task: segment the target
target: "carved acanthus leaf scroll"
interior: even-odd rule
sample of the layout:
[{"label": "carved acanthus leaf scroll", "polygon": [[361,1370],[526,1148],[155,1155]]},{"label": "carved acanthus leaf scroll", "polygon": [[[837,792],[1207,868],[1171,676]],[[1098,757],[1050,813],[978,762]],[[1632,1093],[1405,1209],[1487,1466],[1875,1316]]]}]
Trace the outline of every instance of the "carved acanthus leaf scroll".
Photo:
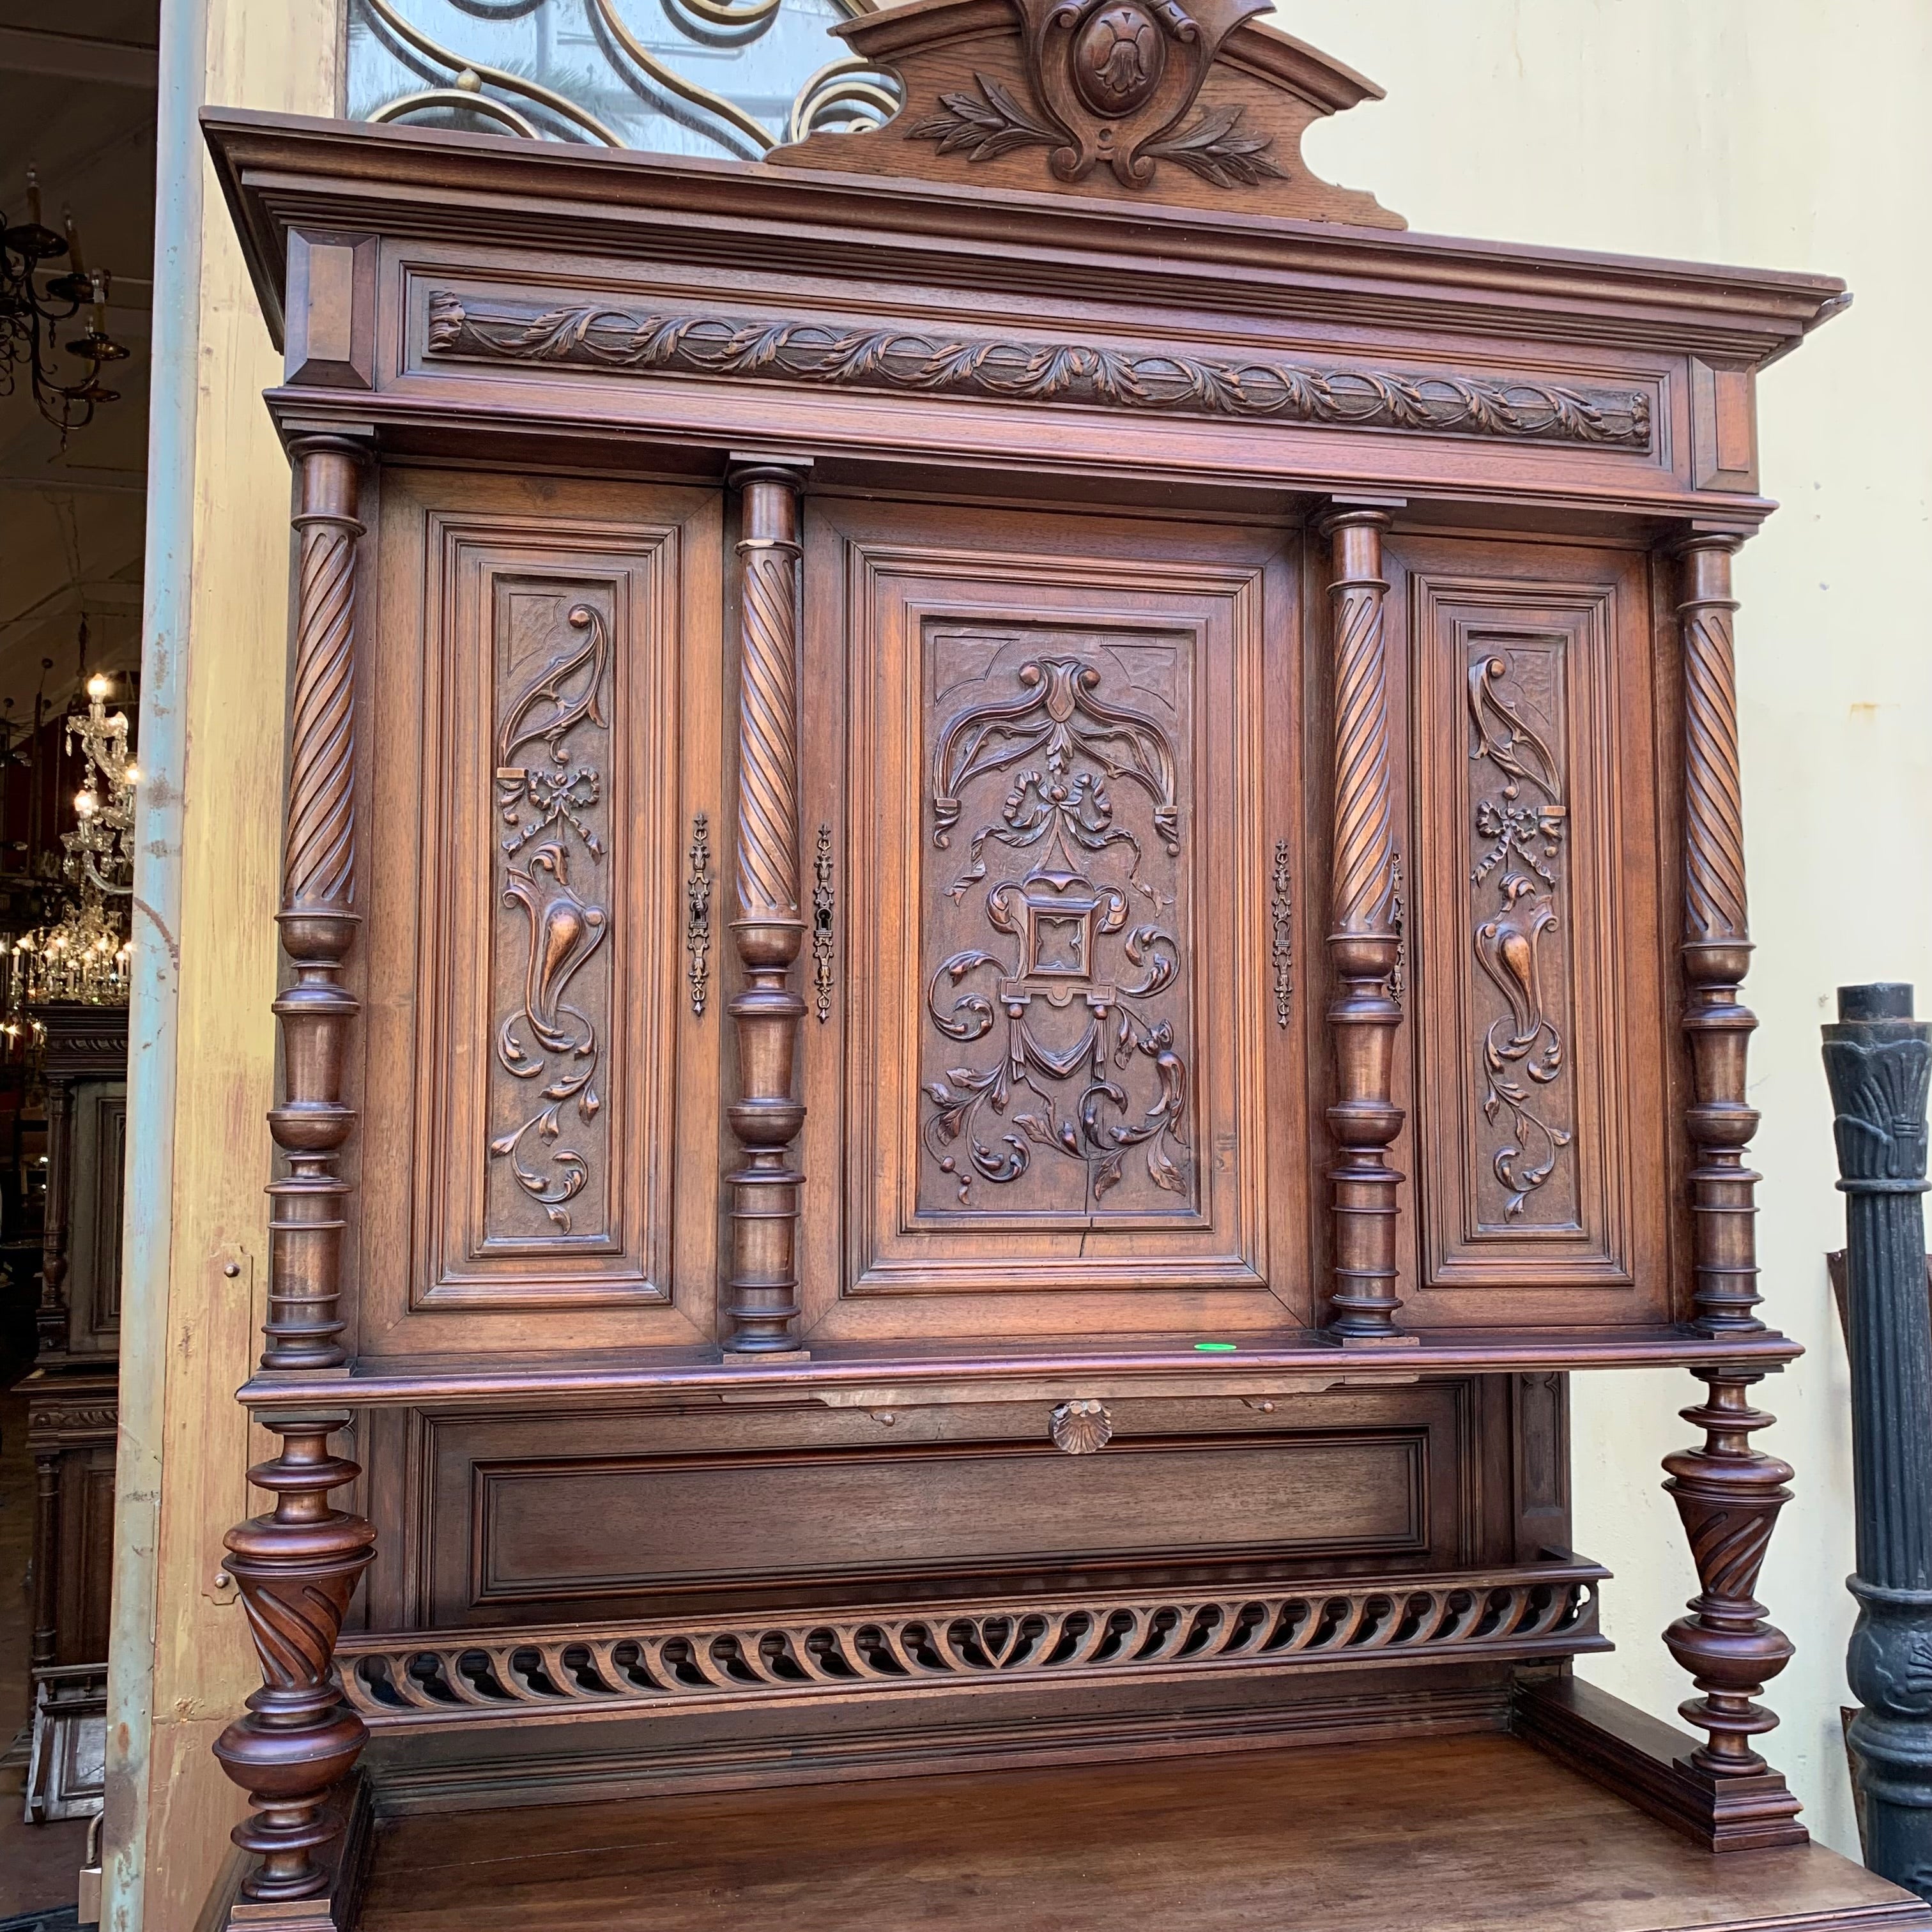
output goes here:
[{"label": "carved acanthus leaf scroll", "polygon": [[1260,359],[1238,362],[1172,352],[1135,352],[1079,344],[1036,344],[930,336],[898,329],[856,331],[807,321],[645,314],[602,304],[545,308],[478,300],[439,290],[430,296],[427,352],[430,356],[548,364],[638,374],[676,374],[1107,407],[1137,412],[1277,420],[1309,425],[1470,436],[1648,451],[1652,441],[1652,399],[1640,390],[1583,388],[1523,379],[1351,368],[1317,369]]},{"label": "carved acanthus leaf scroll", "polygon": [[[1183,977],[1180,944],[1160,922],[1174,901],[1143,876],[1144,842],[1118,818],[1112,787],[1125,782],[1148,799],[1154,837],[1171,859],[1182,850],[1176,754],[1166,732],[1150,718],[1103,700],[1100,669],[1070,656],[1029,660],[1018,668],[1018,696],[980,703],[956,715],[938,736],[931,775],[934,846],[946,850],[976,780],[1009,772],[1000,813],[970,833],[964,868],[946,892],[956,906],[976,901],[994,939],[955,952],[932,972],[926,999],[930,1021],[944,1040],[971,1045],[998,1035],[998,1052],[983,1064],[960,1064],[926,1084],[925,1145],[965,1203],[975,1179],[1010,1185],[1031,1170],[1036,1149],[1085,1166],[1087,1205],[1096,1207],[1121,1182],[1128,1154],[1138,1150],[1156,1188],[1185,1198],[1192,1192],[1187,1072],[1170,1003]],[[992,850],[1033,854],[1028,871],[983,890]],[[1139,1066],[1152,1076],[1130,1095],[1130,1070]],[[1057,1023],[1072,1009],[1074,1026]]]},{"label": "carved acanthus leaf scroll", "polygon": [[[1027,146],[1060,147],[1065,133],[1028,112],[994,78],[977,72],[973,76],[979,95],[952,91],[940,96],[942,112],[922,118],[907,128],[908,138],[935,141],[941,154],[964,153],[968,162],[984,162]],[[1229,188],[1284,176],[1286,172],[1268,156],[1272,137],[1246,134],[1240,126],[1241,109],[1234,106],[1204,112],[1186,130],[1148,143],[1141,152],[1150,160],[1167,159],[1215,186]],[[1138,8],[1114,8],[1102,15],[1138,14]],[[1124,34],[1114,42],[1116,47],[1130,46],[1131,42]],[[1134,36],[1140,38],[1148,29],[1142,25]]]},{"label": "carved acanthus leaf scroll", "polygon": [[1501,905],[1478,916],[1473,948],[1480,968],[1502,996],[1508,1010],[1487,1027],[1480,1048],[1485,1116],[1504,1130],[1491,1161],[1495,1175],[1508,1192],[1507,1217],[1520,1220],[1531,1196],[1548,1184],[1574,1133],[1555,1118],[1553,1087],[1565,1069],[1565,1043],[1547,985],[1546,938],[1558,928],[1558,866],[1568,818],[1556,754],[1505,694],[1514,667],[1510,658],[1484,644],[1477,649],[1467,676],[1472,760],[1490,765],[1502,780],[1498,794],[1479,799],[1474,812],[1479,850],[1471,881],[1480,890],[1492,880]]},{"label": "carved acanthus leaf scroll", "polygon": [[[595,1023],[565,997],[573,980],[608,935],[608,913],[573,888],[571,878],[572,841],[590,866],[601,863],[605,848],[596,820],[602,804],[602,775],[594,765],[578,762],[569,740],[580,725],[608,728],[601,705],[609,653],[608,631],[601,614],[581,603],[570,608],[566,621],[582,640],[558,652],[512,704],[498,734],[496,776],[505,868],[501,890],[504,904],[522,908],[528,922],[526,964],[520,1002],[498,1024],[495,1053],[500,1066],[516,1082],[535,1084],[535,1104],[518,1124],[490,1138],[490,1156],[508,1160],[517,1184],[561,1232],[572,1229],[568,1206],[590,1180],[589,1158],[572,1148],[559,1145],[566,1108],[588,1126],[602,1106],[595,1083],[601,1051]],[[518,764],[524,754],[536,754],[538,763]]]}]

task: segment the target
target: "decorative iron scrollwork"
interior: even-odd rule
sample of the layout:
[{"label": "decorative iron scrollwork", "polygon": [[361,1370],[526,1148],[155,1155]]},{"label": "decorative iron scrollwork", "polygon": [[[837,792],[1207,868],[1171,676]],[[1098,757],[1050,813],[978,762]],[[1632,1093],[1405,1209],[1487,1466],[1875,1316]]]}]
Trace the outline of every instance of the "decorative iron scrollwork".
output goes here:
[{"label": "decorative iron scrollwork", "polygon": [[1479,799],[1474,812],[1479,854],[1471,879],[1478,888],[1493,878],[1502,904],[1486,918],[1478,914],[1473,944],[1478,966],[1505,1000],[1507,1010],[1486,1029],[1480,1048],[1485,1116],[1505,1129],[1491,1164],[1508,1195],[1507,1216],[1520,1220],[1531,1196],[1548,1184],[1574,1132],[1555,1120],[1548,1094],[1565,1068],[1565,1042],[1545,984],[1545,941],[1558,926],[1557,871],[1568,820],[1556,754],[1506,697],[1503,686],[1515,669],[1510,658],[1486,644],[1478,650],[1468,674],[1468,710],[1474,734],[1472,759],[1490,764],[1503,779],[1498,795]]},{"label": "decorative iron scrollwork", "polygon": [[711,938],[711,904],[714,879],[711,867],[708,814],[701,810],[694,815],[686,887],[686,939],[690,1006],[694,1016],[701,1018],[705,1012],[709,988]]},{"label": "decorative iron scrollwork", "polygon": [[[778,143],[820,131],[850,131],[883,124],[899,106],[898,90],[890,76],[851,55],[822,62],[823,43],[813,31],[848,14],[847,0],[661,0],[648,33],[633,27],[631,0],[351,0],[349,47],[352,118],[378,123],[414,122],[617,147],[708,149],[735,158],[758,158]],[[704,84],[720,72],[724,86]]]},{"label": "decorative iron scrollwork", "polygon": [[821,823],[818,831],[814,860],[814,884],[812,896],[812,934],[816,1018],[821,1024],[831,1019],[834,976],[836,897],[832,881],[834,871],[830,825]]},{"label": "decorative iron scrollwork", "polygon": [[[1034,854],[1025,873],[986,887],[979,902],[998,944],[955,951],[932,972],[926,1000],[931,1022],[946,1040],[977,1043],[1002,1029],[998,1053],[986,1064],[961,1064],[926,1083],[926,1148],[965,1203],[975,1180],[1010,1185],[1030,1171],[1036,1149],[1085,1166],[1090,1208],[1120,1184],[1128,1153],[1139,1149],[1155,1187],[1184,1198],[1192,1192],[1186,1068],[1170,1001],[1184,976],[1180,943],[1160,922],[1174,900],[1142,876],[1143,839],[1118,818],[1113,786],[1130,784],[1149,801],[1153,836],[1171,858],[1182,850],[1175,752],[1166,732],[1151,719],[1104,700],[1100,670],[1071,656],[1029,660],[1018,668],[1018,697],[980,704],[954,716],[939,736],[931,766],[934,846],[948,848],[974,779],[1010,771],[1000,814],[970,833],[966,867],[946,892],[957,906],[984,887],[992,850]],[[1152,1076],[1130,1094],[1130,1070],[1138,1066]]]},{"label": "decorative iron scrollwork", "polygon": [[[595,1084],[601,1050],[596,1024],[565,998],[572,981],[608,936],[608,914],[573,888],[570,876],[573,841],[589,865],[601,863],[605,848],[593,818],[603,803],[601,771],[575,760],[568,741],[580,725],[608,728],[601,699],[609,658],[608,630],[601,614],[583,603],[568,610],[566,621],[583,641],[556,656],[511,706],[498,736],[496,776],[506,865],[502,892],[504,904],[522,907],[528,918],[528,950],[522,1001],[497,1027],[496,1059],[516,1082],[537,1083],[536,1104],[520,1124],[490,1138],[490,1155],[508,1160],[518,1184],[561,1232],[571,1231],[568,1204],[583,1192],[590,1177],[585,1154],[559,1144],[566,1108],[589,1126],[602,1105]],[[541,744],[545,748],[537,764],[520,764],[518,755]]]}]

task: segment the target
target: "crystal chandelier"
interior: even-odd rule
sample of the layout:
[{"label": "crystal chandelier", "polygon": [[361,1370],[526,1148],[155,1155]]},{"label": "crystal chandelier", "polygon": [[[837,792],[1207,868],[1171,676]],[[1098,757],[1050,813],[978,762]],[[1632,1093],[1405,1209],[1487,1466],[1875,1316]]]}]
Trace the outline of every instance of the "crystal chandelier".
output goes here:
[{"label": "crystal chandelier", "polygon": [[87,681],[88,711],[68,717],[65,733],[68,751],[78,739],[86,762],[85,783],[74,801],[77,824],[61,838],[67,853],[62,870],[77,893],[58,923],[25,934],[13,946],[9,963],[7,1034],[14,1040],[33,1024],[27,1007],[50,1000],[116,1005],[127,1001],[131,949],[128,915],[118,903],[132,898],[134,791],[140,774],[127,755],[130,723],[124,712],[106,710],[110,680],[98,673]]},{"label": "crystal chandelier", "polygon": [[[63,445],[71,430],[91,422],[98,405],[119,398],[99,380],[104,366],[130,353],[107,332],[106,314],[110,278],[105,269],[88,270],[82,254],[79,232],[70,212],[65,214],[64,236],[43,225],[38,178],[30,166],[27,178],[28,219],[11,226],[0,212],[0,394],[10,394],[24,366],[39,412],[60,434]],[[86,366],[76,380],[63,382],[52,371],[57,329],[91,304],[88,327],[62,346]],[[41,265],[67,257],[66,272],[41,284]]]}]

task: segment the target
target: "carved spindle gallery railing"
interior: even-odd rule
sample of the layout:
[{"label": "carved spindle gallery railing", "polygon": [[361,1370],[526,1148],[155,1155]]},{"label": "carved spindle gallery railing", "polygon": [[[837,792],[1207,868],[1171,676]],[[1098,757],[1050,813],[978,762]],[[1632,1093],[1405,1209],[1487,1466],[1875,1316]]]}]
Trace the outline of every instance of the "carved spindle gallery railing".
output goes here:
[{"label": "carved spindle gallery railing", "polygon": [[[1691,1174],[1696,1327],[1712,1336],[1758,1332],[1754,1175],[1742,1160],[1760,1117],[1745,1102],[1745,1051],[1756,1021],[1737,996],[1749,962],[1735,676],[1732,566],[1737,538],[1700,534],[1680,547],[1683,594],[1678,608],[1685,690],[1684,1025],[1693,1061],[1694,1094],[1686,1124],[1696,1154]],[[1774,1419],[1753,1407],[1749,1394],[1762,1375],[1717,1364],[1694,1370],[1708,1389],[1706,1402],[1682,1413],[1706,1435],[1703,1446],[1666,1457],[1667,1483],[1689,1538],[1702,1588],[1664,1641],[1702,1694],[1681,1706],[1682,1714],[1708,1734],[1689,1766],[1716,1783],[1720,1807],[1752,1810],[1769,1830],[1802,1840],[1796,1801],[1750,1742],[1778,1720],[1754,1700],[1793,1654],[1789,1639],[1768,1623],[1754,1593],[1792,1471],[1754,1448],[1750,1438]],[[1723,1796],[1727,1788],[1751,1794],[1741,1800]]]},{"label": "carved spindle gallery railing", "polygon": [[1738,541],[1732,536],[1696,536],[1681,548],[1683,597],[1678,608],[1686,699],[1684,759],[1686,830],[1684,964],[1688,994],[1684,1024],[1693,1058],[1695,1096],[1687,1122],[1697,1158],[1692,1174],[1696,1326],[1707,1334],[1757,1331],[1754,1191],[1757,1177],[1742,1160],[1760,1118],[1746,1101],[1746,1054],[1756,1019],[1738,997],[1752,951],[1748,936],[1736,692],[1732,563]]},{"label": "carved spindle gallery railing", "polygon": [[[280,934],[296,977],[274,1005],[282,1028],[285,1091],[269,1122],[290,1172],[271,1185],[269,1307],[262,1368],[298,1372],[341,1364],[340,1299],[347,1184],[335,1167],[356,1118],[342,1097],[350,1034],[358,1004],[340,980],[356,934],[354,757],[355,580],[361,449],[342,438],[311,436],[292,446],[301,478],[298,602]],[[358,1466],[331,1453],[328,1437],[350,1418],[291,1408],[257,1415],[282,1441],[278,1457],[250,1471],[250,1482],[275,1497],[275,1508],[230,1532],[228,1564],[247,1612],[266,1682],[214,1748],[227,1774],[248,1792],[254,1814],[234,1830],[235,1841],[263,1861],[242,1882],[243,1899],[259,1902],[310,1899],[329,1891],[334,1874],[330,1848],[346,1822],[338,1791],[367,1737],[362,1721],[343,1705],[332,1676],[333,1648],[351,1595],[373,1556],[376,1532],[366,1521],[329,1506],[330,1493],[356,1479]]]},{"label": "carved spindle gallery railing", "polygon": [[1386,1158],[1404,1118],[1392,1098],[1394,1048],[1402,1011],[1390,993],[1401,944],[1397,923],[1400,880],[1394,838],[1384,627],[1383,538],[1392,521],[1385,509],[1340,509],[1323,525],[1334,550],[1334,818],[1332,928],[1328,944],[1339,990],[1328,1015],[1334,1036],[1338,1097],[1327,1114],[1337,1150],[1332,1172],[1334,1258],[1332,1330],[1348,1343],[1398,1341],[1396,1251],[1397,1194],[1401,1179]]},{"label": "carved spindle gallery railing", "polygon": [[368,1521],[329,1507],[328,1496],[360,1474],[358,1465],[330,1454],[328,1437],[350,1419],[345,1414],[268,1413],[256,1418],[281,1437],[280,1454],[250,1471],[250,1482],[275,1496],[273,1514],[251,1519],[228,1533],[226,1571],[235,1579],[262,1665],[265,1686],[248,1698],[248,1714],[224,1731],[214,1750],[226,1774],[248,1793],[253,1814],[232,1831],[234,1842],[263,1861],[242,1882],[244,1898],[260,1902],[311,1899],[330,1889],[332,1861],[317,1856],[340,1837],[345,1821],[337,1792],[367,1742],[367,1726],[344,1702],[332,1675],[334,1650],[354,1588],[373,1558],[376,1532]]},{"label": "carved spindle gallery railing", "polygon": [[850,1692],[916,1692],[951,1680],[1199,1676],[1229,1670],[1318,1668],[1338,1658],[1397,1663],[1566,1657],[1609,1647],[1598,1630],[1598,1584],[1607,1573],[1580,1558],[1442,1579],[1361,1580],[1275,1586],[1256,1592],[1171,1595],[1114,1593],[794,1614],[724,1622],[662,1620],[530,1630],[352,1635],[342,1646],[343,1682],[348,1699],[374,1728],[475,1722],[544,1708],[649,1708],[788,1702]]},{"label": "carved spindle gallery railing", "polygon": [[739,1089],[728,1114],[746,1160],[730,1179],[733,1196],[725,1348],[748,1355],[798,1353],[797,1226],[802,1176],[793,1167],[789,1150],[804,1121],[804,1107],[794,1096],[795,1056],[805,1003],[790,982],[806,932],[800,907],[797,712],[800,504],[806,473],[798,465],[750,464],[734,471],[731,481],[742,491],[743,534],[738,544],[741,623],[735,940],[747,982],[730,1003],[739,1043]]}]

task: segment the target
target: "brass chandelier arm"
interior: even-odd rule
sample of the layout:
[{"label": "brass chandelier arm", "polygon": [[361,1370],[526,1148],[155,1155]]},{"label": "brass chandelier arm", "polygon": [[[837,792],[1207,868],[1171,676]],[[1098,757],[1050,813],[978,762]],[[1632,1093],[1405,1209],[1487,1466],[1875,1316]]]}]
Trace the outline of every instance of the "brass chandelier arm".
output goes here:
[{"label": "brass chandelier arm", "polygon": [[[595,116],[562,94],[534,81],[472,62],[447,50],[403,18],[389,0],[364,0],[364,5],[392,32],[427,58],[460,73],[473,73],[479,80],[546,106],[605,145],[615,148],[626,145],[620,136]],[[473,108],[483,97],[458,88],[463,104]],[[380,108],[368,118],[373,121],[388,118]]]}]

